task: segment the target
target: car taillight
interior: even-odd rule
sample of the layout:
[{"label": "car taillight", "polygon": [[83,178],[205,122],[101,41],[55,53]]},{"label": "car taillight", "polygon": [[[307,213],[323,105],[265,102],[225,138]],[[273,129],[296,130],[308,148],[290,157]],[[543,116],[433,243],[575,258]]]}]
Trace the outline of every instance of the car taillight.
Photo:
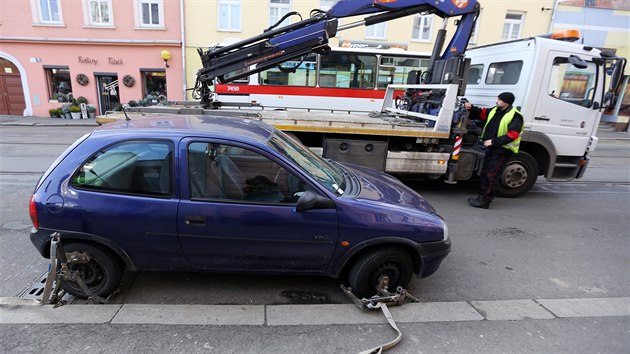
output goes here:
[{"label": "car taillight", "polygon": [[39,224],[37,216],[36,206],[34,198],[34,195],[32,195],[29,202],[29,215],[32,222],[34,228],[37,229],[39,228]]}]

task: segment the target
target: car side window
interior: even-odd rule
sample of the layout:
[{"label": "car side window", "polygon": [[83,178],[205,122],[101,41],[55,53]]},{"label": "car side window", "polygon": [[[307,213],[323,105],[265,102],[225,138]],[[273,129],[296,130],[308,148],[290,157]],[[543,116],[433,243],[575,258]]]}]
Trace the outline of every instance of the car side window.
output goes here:
[{"label": "car side window", "polygon": [[275,162],[255,151],[225,144],[216,144],[204,142],[194,142],[189,144],[188,151],[189,181],[192,199],[221,199],[233,201],[237,201],[288,204],[295,204],[300,195],[304,192],[305,186],[297,177]]},{"label": "car side window", "polygon": [[77,188],[113,192],[145,195],[152,196],[169,196],[173,194],[172,182],[173,150],[172,143],[160,141],[127,141],[110,146],[98,152],[85,162],[73,176],[71,180],[71,185]]}]

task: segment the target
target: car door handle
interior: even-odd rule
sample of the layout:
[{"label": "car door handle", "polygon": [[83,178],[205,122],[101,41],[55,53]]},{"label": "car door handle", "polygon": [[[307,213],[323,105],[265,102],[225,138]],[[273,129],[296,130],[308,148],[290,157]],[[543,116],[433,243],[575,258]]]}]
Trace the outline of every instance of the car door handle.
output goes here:
[{"label": "car door handle", "polygon": [[550,119],[545,117],[534,117],[535,120],[550,121]]},{"label": "car door handle", "polygon": [[206,218],[204,217],[189,216],[185,218],[185,224],[187,225],[191,225],[202,226],[206,224]]}]

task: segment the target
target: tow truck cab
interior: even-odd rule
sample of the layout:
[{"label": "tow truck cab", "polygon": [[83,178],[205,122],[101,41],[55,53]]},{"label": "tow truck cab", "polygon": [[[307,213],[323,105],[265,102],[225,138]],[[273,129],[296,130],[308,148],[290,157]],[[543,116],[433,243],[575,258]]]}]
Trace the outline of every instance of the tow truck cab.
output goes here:
[{"label": "tow truck cab", "polygon": [[520,151],[530,155],[535,161],[538,173],[553,181],[564,181],[581,177],[588,162],[588,152],[594,150],[598,140],[596,133],[602,114],[607,84],[611,79],[606,75],[607,55],[596,48],[549,38],[534,37],[478,47],[467,50],[466,57],[471,60],[465,97],[472,103],[479,106],[494,106],[498,94],[505,91],[514,93],[516,100],[514,104],[522,113],[524,120],[524,130]]}]

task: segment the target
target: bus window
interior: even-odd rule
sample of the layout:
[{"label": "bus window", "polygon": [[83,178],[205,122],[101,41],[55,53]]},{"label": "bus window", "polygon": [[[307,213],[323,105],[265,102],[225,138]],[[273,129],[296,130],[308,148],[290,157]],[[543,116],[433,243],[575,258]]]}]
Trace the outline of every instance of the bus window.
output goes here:
[{"label": "bus window", "polygon": [[480,84],[484,66],[483,64],[476,64],[470,66],[468,76],[468,85],[476,85]]},{"label": "bus window", "polygon": [[372,55],[346,54],[344,53],[332,53],[334,54],[322,55],[320,58],[320,87],[353,88],[368,88],[373,89],[375,85],[374,80],[374,74],[376,71],[376,57]]},{"label": "bus window", "polygon": [[499,84],[503,85],[508,84],[516,84],[519,80],[520,75],[523,64],[523,61],[513,61],[507,62],[492,63],[489,67],[486,79],[486,84]]},{"label": "bus window", "polygon": [[[307,56],[300,64],[300,60],[294,60],[282,63],[279,65],[286,71],[283,71],[276,67],[263,71],[259,75],[259,84],[264,85],[302,86],[307,86],[314,87],[316,84],[316,71],[317,67],[315,54]],[[288,71],[295,68],[295,72]],[[296,69],[296,65],[299,65]]]},{"label": "bus window", "polygon": [[596,76],[596,65],[590,61],[586,69],[579,69],[569,63],[567,58],[555,58],[553,64],[547,94],[561,100],[586,107],[590,107],[593,100],[593,96],[595,92]]},{"label": "bus window", "polygon": [[380,61],[377,84],[379,89],[385,89],[388,84],[406,84],[408,73],[413,70],[419,70],[423,72],[427,70],[429,59],[423,59],[403,57],[383,56]]}]

